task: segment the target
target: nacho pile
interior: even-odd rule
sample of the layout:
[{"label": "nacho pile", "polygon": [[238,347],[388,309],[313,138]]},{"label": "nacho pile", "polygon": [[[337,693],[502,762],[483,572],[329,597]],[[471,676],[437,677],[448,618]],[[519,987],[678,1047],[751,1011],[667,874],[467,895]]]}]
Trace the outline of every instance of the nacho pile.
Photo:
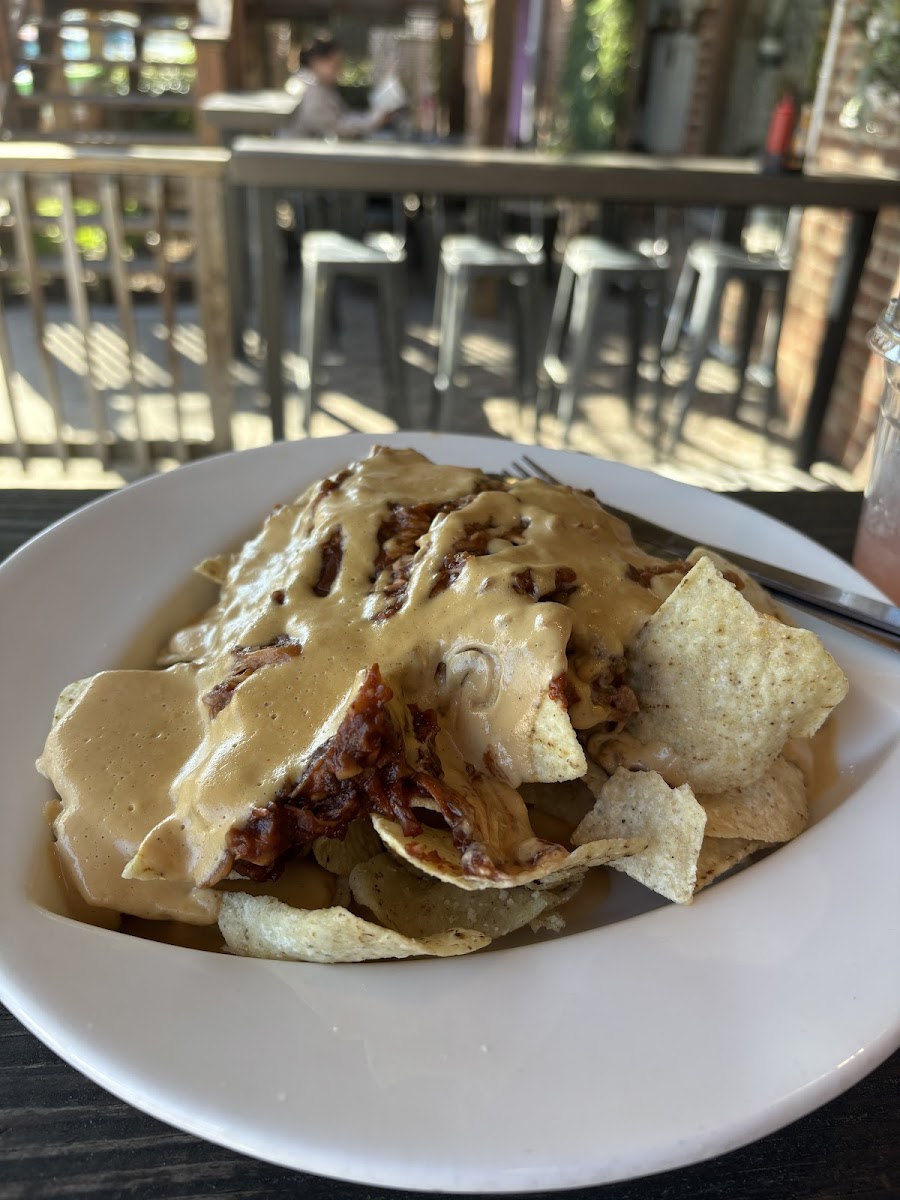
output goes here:
[{"label": "nacho pile", "polygon": [[558,930],[588,871],[608,864],[678,904],[758,851],[794,838],[808,823],[807,785],[797,741],[810,738],[847,691],[845,677],[813,633],[784,624],[770,596],[725,560],[699,549],[685,562],[667,563],[644,553],[592,494],[535,480],[501,480],[468,468],[437,466],[411,450],[380,449],[270,513],[259,533],[237,553],[204,560],[198,569],[221,587],[218,602],[195,624],[174,634],[154,671],[106,671],[65,689],[39,765],[61,797],[53,834],[66,879],[89,905],[147,919],[218,925],[227,949],[242,955],[324,962],[465,954],[523,927]]}]

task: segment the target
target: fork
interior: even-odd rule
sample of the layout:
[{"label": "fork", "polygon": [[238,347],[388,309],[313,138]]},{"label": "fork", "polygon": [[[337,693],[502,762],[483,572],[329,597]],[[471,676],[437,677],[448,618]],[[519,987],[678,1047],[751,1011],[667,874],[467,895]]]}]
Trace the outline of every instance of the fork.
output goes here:
[{"label": "fork", "polygon": [[[850,626],[854,631],[867,634],[900,645],[900,607],[886,603],[800,575],[732,551],[709,546],[710,550],[725,556],[769,590],[827,619]],[[698,544],[707,545],[601,501],[606,511],[628,523],[636,542],[645,550],[661,557],[683,558]],[[520,478],[536,478],[561,486],[562,482],[529,456],[524,454],[511,464],[509,475]]]}]

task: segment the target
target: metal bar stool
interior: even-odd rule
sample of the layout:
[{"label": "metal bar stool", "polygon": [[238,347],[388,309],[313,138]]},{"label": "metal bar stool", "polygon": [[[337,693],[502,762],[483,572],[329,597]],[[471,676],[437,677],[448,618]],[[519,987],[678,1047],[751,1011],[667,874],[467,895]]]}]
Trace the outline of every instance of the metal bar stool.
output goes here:
[{"label": "metal bar stool", "polygon": [[[663,358],[671,356],[677,350],[690,304],[689,337],[692,345],[688,376],[675,398],[670,426],[669,448],[674,449],[681,437],[687,412],[696,398],[699,372],[718,333],[725,287],[731,280],[741,283],[744,291],[736,366],[737,386],[730,399],[729,415],[735,418],[747,378],[754,378],[762,384],[765,394],[767,424],[775,414],[777,399],[776,361],[792,259],[785,249],[765,254],[753,254],[730,244],[712,241],[691,243],[685,258],[662,343]],[[767,291],[772,297],[763,341],[761,363],[755,368],[750,368],[750,356],[762,298]]]},{"label": "metal bar stool", "polygon": [[542,366],[544,379],[536,412],[535,433],[537,439],[540,416],[551,405],[554,391],[558,391],[558,414],[563,427],[564,442],[568,442],[577,402],[594,347],[593,335],[606,281],[614,280],[627,290],[629,356],[626,379],[626,396],[633,416],[636,411],[645,308],[648,294],[655,295],[657,366],[654,413],[658,421],[662,397],[662,374],[658,348],[661,343],[668,259],[652,239],[631,250],[592,236],[579,236],[570,241],[564,254]]},{"label": "metal bar stool", "polygon": [[373,233],[358,241],[333,232],[314,232],[305,235],[302,242],[303,279],[301,293],[300,338],[297,384],[301,396],[304,432],[309,436],[313,409],[319,385],[326,332],[331,319],[333,287],[336,279],[343,277],[361,278],[374,283],[377,289],[377,312],[389,413],[401,428],[409,422],[404,364],[401,356],[404,334],[406,251],[402,237],[389,233]]},{"label": "metal bar stool", "polygon": [[543,245],[542,239],[518,234],[501,245],[470,234],[446,235],[442,240],[435,298],[434,327],[438,330],[439,342],[437,365],[433,385],[430,425],[437,429],[443,405],[454,398],[454,379],[461,361],[463,324],[473,281],[483,278],[497,278],[507,283],[514,293],[516,330],[519,403],[535,403],[537,387],[537,362],[536,347],[539,321],[538,312]]}]

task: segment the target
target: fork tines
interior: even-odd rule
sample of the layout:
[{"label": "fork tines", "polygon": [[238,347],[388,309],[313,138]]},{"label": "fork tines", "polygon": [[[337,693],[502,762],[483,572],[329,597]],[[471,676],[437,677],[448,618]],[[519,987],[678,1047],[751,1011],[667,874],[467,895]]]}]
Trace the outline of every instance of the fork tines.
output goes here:
[{"label": "fork tines", "polygon": [[517,475],[521,478],[537,477],[547,482],[558,485],[563,482],[549,472],[528,455],[523,454],[521,460],[514,460],[511,466],[511,473]]}]

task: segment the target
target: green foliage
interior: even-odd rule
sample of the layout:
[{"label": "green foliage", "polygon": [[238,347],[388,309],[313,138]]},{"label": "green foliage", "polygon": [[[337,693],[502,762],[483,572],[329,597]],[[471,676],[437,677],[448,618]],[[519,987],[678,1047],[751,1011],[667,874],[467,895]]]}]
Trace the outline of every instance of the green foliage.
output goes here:
[{"label": "green foliage", "polygon": [[895,92],[900,90],[900,0],[868,0],[868,2],[857,4],[851,12],[852,20],[864,37],[863,60],[863,83],[880,85]]},{"label": "green foliage", "polygon": [[341,87],[356,88],[366,88],[371,86],[373,81],[373,66],[371,60],[366,57],[357,57],[345,56],[338,83]]},{"label": "green foliage", "polygon": [[[35,246],[39,256],[59,247],[64,240],[61,226],[62,204],[56,197],[46,195],[35,198],[34,209],[36,215],[45,221],[34,233]],[[103,226],[83,222],[76,227],[75,241],[80,252],[86,259],[97,260],[104,258],[107,251],[107,237]],[[73,211],[76,217],[91,217],[100,215],[100,204],[94,199],[75,196],[73,200]]]},{"label": "green foliage", "polygon": [[838,119],[842,127],[875,135],[892,134],[900,120],[900,0],[867,0],[851,8],[850,16],[859,33],[859,51],[860,71],[855,93],[845,104]]},{"label": "green foliage", "polygon": [[619,106],[624,93],[631,50],[634,9],[634,0],[575,0],[567,57],[561,85],[559,124],[559,138],[566,150],[585,151],[609,149],[614,143]]},{"label": "green foliage", "polygon": [[[62,217],[62,206],[59,200],[51,196],[44,196],[36,199],[34,207],[36,215],[48,221],[35,234],[35,242],[38,253],[44,253],[50,246],[57,246],[63,242],[62,227],[57,223]],[[76,229],[76,243],[81,253],[87,258],[102,258],[106,251],[106,233],[100,225],[80,224]],[[96,201],[81,197],[73,197],[73,210],[76,217],[87,217],[99,214],[100,206]]]}]

